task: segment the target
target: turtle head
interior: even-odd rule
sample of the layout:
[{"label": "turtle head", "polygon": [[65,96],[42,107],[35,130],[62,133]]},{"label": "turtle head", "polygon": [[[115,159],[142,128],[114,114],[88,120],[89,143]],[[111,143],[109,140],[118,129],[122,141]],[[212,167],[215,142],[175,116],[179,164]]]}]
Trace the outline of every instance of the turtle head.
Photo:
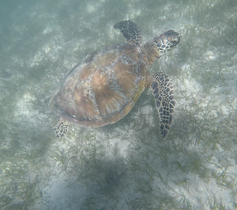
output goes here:
[{"label": "turtle head", "polygon": [[159,50],[160,55],[159,57],[165,54],[170,50],[176,46],[179,43],[180,39],[180,35],[176,32],[172,30],[170,30],[166,32],[157,37],[155,37],[153,41],[157,46],[158,52]]}]

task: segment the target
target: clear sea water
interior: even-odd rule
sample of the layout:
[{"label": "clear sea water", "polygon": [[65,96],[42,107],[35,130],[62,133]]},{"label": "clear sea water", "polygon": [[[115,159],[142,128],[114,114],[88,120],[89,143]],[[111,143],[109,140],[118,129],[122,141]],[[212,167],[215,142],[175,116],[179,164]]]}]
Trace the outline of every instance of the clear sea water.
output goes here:
[{"label": "clear sea water", "polygon": [[[5,210],[52,210],[132,210],[219,209],[232,210],[237,208],[237,24],[237,1],[229,0],[187,0],[175,1],[153,0],[97,0],[60,0],[50,1],[8,0],[0,3],[0,163],[0,209]],[[152,94],[149,90],[144,92],[130,113],[116,124],[94,129],[71,126],[66,136],[59,139],[54,136],[52,129],[57,122],[57,118],[48,107],[48,99],[66,73],[89,53],[106,46],[124,41],[123,36],[112,28],[114,24],[125,19],[131,19],[139,25],[142,31],[144,43],[165,31],[172,29],[181,33],[181,42],[173,52],[156,61],[150,70],[151,74],[162,71],[167,73],[175,83],[176,106],[174,120],[168,137],[163,141],[159,134],[159,121]]]}]

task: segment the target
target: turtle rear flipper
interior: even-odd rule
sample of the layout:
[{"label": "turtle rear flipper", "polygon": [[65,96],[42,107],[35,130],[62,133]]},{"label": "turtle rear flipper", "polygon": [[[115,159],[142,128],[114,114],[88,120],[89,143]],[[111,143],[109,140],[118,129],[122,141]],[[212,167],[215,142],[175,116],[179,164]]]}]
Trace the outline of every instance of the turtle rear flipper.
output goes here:
[{"label": "turtle rear flipper", "polygon": [[158,73],[155,77],[155,78],[151,85],[152,91],[155,98],[156,106],[159,115],[160,121],[160,128],[161,136],[164,138],[168,135],[171,123],[172,123],[172,119],[175,105],[174,95],[173,84],[166,74],[162,73]]},{"label": "turtle rear flipper", "polygon": [[53,128],[55,136],[58,138],[61,137],[63,137],[66,132],[67,132],[69,124],[67,121],[65,121],[59,117],[59,120],[56,126]]},{"label": "turtle rear flipper", "polygon": [[122,33],[125,38],[127,43],[132,44],[139,46],[141,46],[140,45],[142,41],[141,31],[139,27],[133,22],[130,20],[124,20],[126,21],[121,21],[116,24],[113,26],[115,29],[119,29],[121,33]]}]

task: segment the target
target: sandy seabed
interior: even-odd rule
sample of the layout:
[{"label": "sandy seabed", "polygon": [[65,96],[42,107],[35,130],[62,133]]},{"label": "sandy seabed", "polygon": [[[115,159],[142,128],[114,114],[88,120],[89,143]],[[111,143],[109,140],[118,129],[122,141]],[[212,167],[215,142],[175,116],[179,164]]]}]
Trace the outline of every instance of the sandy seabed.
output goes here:
[{"label": "sandy seabed", "polygon": [[[14,209],[97,210],[216,209],[232,210],[237,208],[236,186],[237,144],[236,138],[237,134],[237,55],[236,51],[237,41],[237,4],[233,1],[210,0],[206,1],[145,1],[141,0],[123,1],[88,1],[59,0],[53,3],[46,0],[36,3],[25,1],[6,2],[0,9],[1,19],[0,29],[1,41],[0,58],[1,62],[0,75],[0,190],[0,209],[7,210]],[[131,19],[140,26],[144,43],[165,31],[172,29],[181,33],[181,41],[174,51],[155,62],[150,71],[152,75],[158,72],[166,72],[175,84],[176,106],[173,123],[168,137],[163,141],[159,133],[159,121],[152,94],[150,90],[144,92],[130,113],[117,123],[100,128],[90,129],[71,126],[66,136],[58,139],[53,135],[52,128],[58,121],[47,105],[48,99],[57,87],[63,77],[72,67],[81,62],[87,54],[103,47],[124,41],[123,36],[112,28],[114,24],[125,19]]]}]

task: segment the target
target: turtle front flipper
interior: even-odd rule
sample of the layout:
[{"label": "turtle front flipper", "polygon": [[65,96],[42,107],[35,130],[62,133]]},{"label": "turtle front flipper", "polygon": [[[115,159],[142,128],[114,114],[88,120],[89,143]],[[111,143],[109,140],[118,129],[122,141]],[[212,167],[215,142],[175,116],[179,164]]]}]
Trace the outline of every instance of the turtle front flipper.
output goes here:
[{"label": "turtle front flipper", "polygon": [[69,124],[68,122],[63,120],[63,119],[59,117],[59,120],[56,126],[53,128],[55,136],[58,138],[61,137],[63,137],[66,132],[67,132]]},{"label": "turtle front flipper", "polygon": [[161,136],[164,138],[168,135],[170,127],[172,120],[175,104],[174,95],[173,84],[166,74],[162,73],[158,73],[155,77],[155,78],[151,85],[152,91],[155,98],[156,108],[157,108],[160,120],[160,128]]},{"label": "turtle front flipper", "polygon": [[140,45],[142,41],[141,31],[139,27],[133,22],[130,20],[124,20],[119,22],[113,26],[115,29],[119,29],[121,33],[122,33],[125,38],[127,43],[132,44],[139,46],[141,46]]}]

